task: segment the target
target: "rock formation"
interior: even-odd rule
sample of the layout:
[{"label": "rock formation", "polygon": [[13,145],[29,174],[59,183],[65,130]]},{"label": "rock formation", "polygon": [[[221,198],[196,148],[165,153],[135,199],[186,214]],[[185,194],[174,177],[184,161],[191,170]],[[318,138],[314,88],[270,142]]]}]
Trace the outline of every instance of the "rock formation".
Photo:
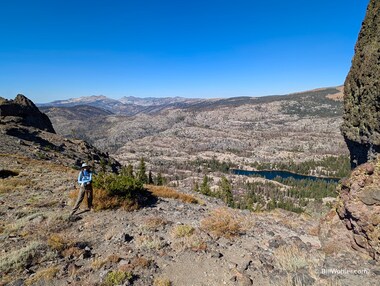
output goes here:
[{"label": "rock formation", "polygon": [[96,169],[110,169],[114,171],[119,169],[122,165],[106,153],[101,151],[85,141],[76,139],[68,139],[56,133],[48,116],[40,111],[31,100],[22,95],[18,95],[14,100],[7,100],[0,97],[0,154],[11,154],[16,157],[21,156],[22,158],[27,157],[31,159],[40,159],[65,166],[78,168],[83,162],[87,162]]},{"label": "rock formation", "polygon": [[351,244],[354,249],[366,251],[375,259],[379,260],[380,250],[380,189],[379,185],[380,181],[380,164],[376,161],[374,162],[368,162],[355,169],[350,177],[342,182],[342,186],[340,192],[340,201],[337,210],[339,217],[344,220],[347,228],[353,232]]},{"label": "rock formation", "polygon": [[55,133],[53,126],[50,120],[46,114],[40,112],[40,110],[36,107],[34,103],[22,94],[18,94],[14,100],[7,100],[3,98],[0,98],[0,118],[2,123],[12,122],[18,123],[22,125],[31,126],[48,132]]},{"label": "rock formation", "polygon": [[362,164],[375,157],[375,153],[380,153],[380,39],[378,35],[380,35],[380,2],[376,0],[371,0],[367,9],[366,16],[361,29],[355,49],[355,55],[353,59],[351,69],[345,81],[344,96],[344,122],[341,129],[351,154],[351,163],[352,167]]}]

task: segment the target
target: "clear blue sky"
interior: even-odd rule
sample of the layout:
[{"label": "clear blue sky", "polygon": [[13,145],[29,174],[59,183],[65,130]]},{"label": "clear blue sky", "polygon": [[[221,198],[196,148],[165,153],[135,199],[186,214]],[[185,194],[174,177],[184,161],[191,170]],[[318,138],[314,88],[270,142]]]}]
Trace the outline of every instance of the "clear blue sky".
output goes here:
[{"label": "clear blue sky", "polygon": [[245,95],[256,96],[287,93],[322,87],[342,85],[349,70],[356,40],[366,11],[368,0],[318,0],[312,1],[256,0],[103,0],[0,0],[0,97],[13,98],[18,93],[22,93],[36,102],[46,102],[58,99],[102,94],[114,98],[131,95],[140,96],[228,97]]}]

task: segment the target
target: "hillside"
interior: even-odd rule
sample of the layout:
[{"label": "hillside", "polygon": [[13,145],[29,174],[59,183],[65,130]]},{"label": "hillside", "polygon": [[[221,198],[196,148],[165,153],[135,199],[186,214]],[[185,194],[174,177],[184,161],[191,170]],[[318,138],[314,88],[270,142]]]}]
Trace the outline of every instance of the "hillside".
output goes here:
[{"label": "hillside", "polygon": [[[101,168],[95,155],[106,161],[106,165],[117,167],[117,162],[83,141],[68,139],[36,127],[20,124],[20,120],[1,117],[0,180],[0,285],[155,285],[295,285],[373,285],[377,283],[378,265],[368,261],[366,254],[359,255],[350,248],[350,241],[333,210],[326,217],[302,215],[280,210],[256,213],[227,208],[222,200],[196,193],[187,185],[175,189],[159,186],[145,185],[146,190],[141,192],[139,196],[150,196],[149,200],[137,207],[107,207],[115,203],[115,197],[106,196],[104,190],[95,188],[95,212],[82,212],[69,220],[69,214],[76,195],[77,161],[91,160],[95,167]],[[340,268],[346,271],[342,277],[330,272]],[[366,279],[365,283],[361,280],[364,274]]]},{"label": "hillside", "polygon": [[[319,160],[327,156],[347,155],[347,151],[339,129],[342,119],[342,102],[330,97],[340,93],[341,89],[329,88],[281,96],[271,96],[256,98],[245,97],[225,99],[212,99],[194,103],[186,103],[185,107],[169,107],[157,112],[130,116],[114,115],[99,115],[95,110],[93,116],[87,117],[85,126],[77,117],[86,118],[87,114],[77,110],[75,117],[71,113],[70,107],[44,107],[43,109],[51,119],[57,132],[65,136],[85,139],[99,148],[106,150],[124,164],[136,162],[143,156],[158,171],[172,173],[184,162],[194,161],[199,158],[210,159],[215,158],[220,161],[230,161],[244,168],[250,168],[254,162],[299,162],[313,159]],[[141,106],[147,110],[153,110],[158,106]]]}]

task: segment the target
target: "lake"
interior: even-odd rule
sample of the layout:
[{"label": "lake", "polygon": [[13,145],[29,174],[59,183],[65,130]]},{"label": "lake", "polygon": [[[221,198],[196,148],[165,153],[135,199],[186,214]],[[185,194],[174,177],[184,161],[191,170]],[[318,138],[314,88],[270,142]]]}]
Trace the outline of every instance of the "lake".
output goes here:
[{"label": "lake", "polygon": [[243,175],[247,176],[258,175],[265,178],[265,179],[272,180],[276,177],[278,176],[284,179],[291,178],[293,178],[297,180],[305,180],[305,179],[314,181],[321,180],[331,183],[336,183],[340,181],[340,179],[338,178],[321,177],[302,175],[294,173],[287,171],[272,170],[256,171],[252,171],[237,169],[231,169],[231,173],[238,175]]}]

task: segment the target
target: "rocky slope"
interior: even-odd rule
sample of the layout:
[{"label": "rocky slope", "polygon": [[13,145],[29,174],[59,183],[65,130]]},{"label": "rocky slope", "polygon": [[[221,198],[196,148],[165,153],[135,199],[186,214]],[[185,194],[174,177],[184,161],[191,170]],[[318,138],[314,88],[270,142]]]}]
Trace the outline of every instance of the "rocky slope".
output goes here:
[{"label": "rocky slope", "polygon": [[[19,174],[1,180],[0,195],[0,285],[170,285],[339,285],[376,285],[380,267],[367,256],[362,256],[351,250],[345,235],[334,227],[327,217],[320,222],[312,217],[277,210],[272,212],[253,213],[225,208],[219,200],[208,198],[184,188],[177,191],[197,198],[197,203],[189,203],[173,198],[159,197],[155,203],[133,212],[127,212],[122,209],[80,213],[75,222],[67,219],[70,212],[77,171],[50,161],[32,159],[13,155],[0,155],[0,163]],[[326,241],[334,235],[334,241]]]},{"label": "rocky slope", "polygon": [[355,49],[355,55],[352,62],[352,66],[345,82],[344,97],[344,121],[342,127],[342,131],[350,151],[352,164],[353,167],[361,164],[374,157],[376,153],[380,153],[380,110],[379,106],[380,98],[380,39],[378,36],[380,33],[380,20],[379,16],[380,10],[380,2],[376,0],[371,0],[368,6],[366,16],[361,29]]}]

